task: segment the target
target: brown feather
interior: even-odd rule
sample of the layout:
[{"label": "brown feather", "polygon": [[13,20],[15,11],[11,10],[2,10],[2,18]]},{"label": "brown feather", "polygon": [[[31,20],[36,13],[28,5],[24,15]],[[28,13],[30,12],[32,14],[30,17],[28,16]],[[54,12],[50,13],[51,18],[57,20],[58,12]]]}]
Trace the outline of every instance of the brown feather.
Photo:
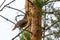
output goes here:
[{"label": "brown feather", "polygon": [[23,19],[21,20],[20,20],[17,22],[12,30],[16,30],[15,29],[20,27],[21,28],[25,27],[27,23],[27,19]]}]

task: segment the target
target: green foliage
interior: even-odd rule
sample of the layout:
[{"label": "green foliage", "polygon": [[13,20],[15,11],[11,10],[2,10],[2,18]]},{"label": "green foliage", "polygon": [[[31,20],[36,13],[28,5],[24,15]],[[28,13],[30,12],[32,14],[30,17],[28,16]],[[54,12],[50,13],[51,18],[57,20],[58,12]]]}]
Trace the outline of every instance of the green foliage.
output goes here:
[{"label": "green foliage", "polygon": [[[32,3],[34,3],[35,7],[38,7],[40,11],[39,14],[40,18],[43,14],[42,11],[42,7],[47,4],[49,0],[36,0]],[[31,15],[34,16],[34,15],[35,14]]]},{"label": "green foliage", "polygon": [[25,40],[24,38],[25,36],[26,40],[31,40],[30,35],[30,33],[25,31],[25,32],[22,33],[20,39],[21,40]]},{"label": "green foliage", "polygon": [[58,30],[58,32],[54,34],[55,38],[59,38],[60,36],[60,30]]},{"label": "green foliage", "polygon": [[24,34],[22,32],[20,39],[20,40],[24,40]]},{"label": "green foliage", "polygon": [[35,6],[38,6],[36,7],[41,8],[45,5],[46,5],[49,0],[43,0],[45,1],[41,0],[35,0],[34,2]]},{"label": "green foliage", "polygon": [[38,7],[42,7],[42,0],[37,0],[33,3]]},{"label": "green foliage", "polygon": [[31,33],[28,32],[24,33],[24,34],[27,40],[31,40],[30,35],[30,34]]},{"label": "green foliage", "polygon": [[48,37],[47,36],[47,40],[54,40],[52,38]]}]

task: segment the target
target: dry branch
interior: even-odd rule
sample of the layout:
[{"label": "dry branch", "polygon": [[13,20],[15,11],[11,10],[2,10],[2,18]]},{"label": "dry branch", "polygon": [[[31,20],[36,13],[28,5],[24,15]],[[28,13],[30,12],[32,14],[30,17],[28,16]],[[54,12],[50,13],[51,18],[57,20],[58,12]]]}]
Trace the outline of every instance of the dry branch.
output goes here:
[{"label": "dry branch", "polygon": [[8,5],[15,1],[16,0],[14,0],[5,5],[4,6],[0,11],[1,11]]},{"label": "dry branch", "polygon": [[1,3],[0,7],[4,4],[6,0],[4,0],[2,4]]},{"label": "dry branch", "polygon": [[0,14],[1,17],[10,22],[14,24],[16,24],[14,22],[8,19],[1,15]]},{"label": "dry branch", "polygon": [[22,11],[18,9],[8,6],[5,7],[7,7],[18,11],[24,14],[27,14]]}]

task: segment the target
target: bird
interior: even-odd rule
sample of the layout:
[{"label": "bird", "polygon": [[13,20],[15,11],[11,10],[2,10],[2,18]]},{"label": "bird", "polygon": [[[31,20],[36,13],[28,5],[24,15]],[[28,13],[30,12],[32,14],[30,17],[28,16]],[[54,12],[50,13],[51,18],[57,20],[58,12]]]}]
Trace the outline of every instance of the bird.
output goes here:
[{"label": "bird", "polygon": [[23,19],[21,20],[20,20],[17,22],[12,30],[15,30],[17,28],[22,28],[26,26],[28,21],[26,20],[28,19]]},{"label": "bird", "polygon": [[28,17],[27,11],[23,19],[18,21],[15,25],[13,29],[12,30],[12,31],[16,29],[17,28],[25,28],[23,27],[27,26],[28,22],[27,16]]}]

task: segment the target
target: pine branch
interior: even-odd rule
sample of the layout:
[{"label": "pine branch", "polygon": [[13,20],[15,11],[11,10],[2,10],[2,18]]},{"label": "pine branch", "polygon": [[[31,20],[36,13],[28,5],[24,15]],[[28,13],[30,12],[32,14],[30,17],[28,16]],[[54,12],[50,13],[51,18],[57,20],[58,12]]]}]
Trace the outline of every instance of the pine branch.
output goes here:
[{"label": "pine branch", "polygon": [[58,21],[54,23],[50,26],[46,28],[41,28],[44,29],[42,32],[46,31],[52,27],[55,27],[53,26],[59,22],[60,21]]},{"label": "pine branch", "polygon": [[60,1],[60,0],[51,0],[54,2]]},{"label": "pine branch", "polygon": [[58,11],[48,12],[44,11],[41,13],[50,14],[54,14],[54,12],[59,12],[60,10],[56,10]]},{"label": "pine branch", "polygon": [[24,31],[22,31],[19,33],[13,38],[11,39],[13,40],[19,36],[19,35],[25,31],[29,32],[30,33],[32,34],[33,33],[27,30],[23,29]]},{"label": "pine branch", "polygon": [[54,32],[46,35],[44,36],[43,37],[43,38],[48,36],[60,33],[60,31],[56,32]]},{"label": "pine branch", "polygon": [[60,21],[58,21],[54,23],[45,30],[48,30],[49,29],[59,22]]}]

